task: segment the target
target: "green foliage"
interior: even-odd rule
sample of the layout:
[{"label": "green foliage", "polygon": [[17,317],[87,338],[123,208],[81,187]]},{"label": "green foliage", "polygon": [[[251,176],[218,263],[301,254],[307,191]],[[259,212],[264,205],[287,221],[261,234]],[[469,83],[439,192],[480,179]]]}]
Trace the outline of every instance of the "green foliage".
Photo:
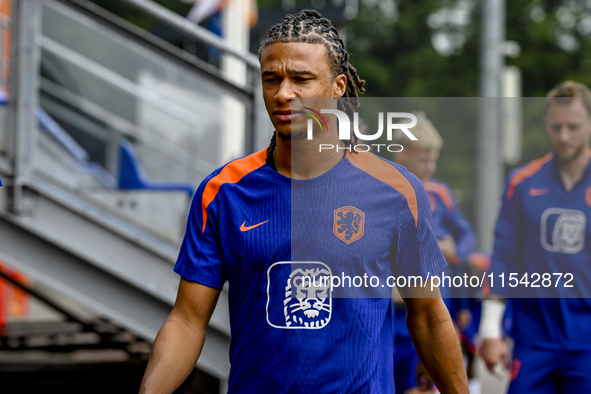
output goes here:
[{"label": "green foliage", "polygon": [[351,61],[358,69],[360,76],[367,80],[367,95],[390,97],[415,97],[428,96],[432,97],[473,96],[477,94],[478,59],[477,54],[477,35],[474,27],[467,28],[465,34],[468,40],[462,49],[448,56],[444,56],[437,52],[432,44],[432,37],[435,32],[428,24],[429,16],[438,11],[445,2],[430,0],[398,0],[398,17],[394,20],[382,16],[377,6],[370,7],[362,6],[357,18],[347,25],[349,51],[353,53]]},{"label": "green foliage", "polygon": [[523,72],[524,97],[544,96],[551,87],[558,83],[567,79],[573,79],[591,86],[591,41],[589,40],[591,31],[591,7],[586,9],[583,2],[577,2],[568,0],[556,1],[514,0],[508,3],[507,22],[507,39],[517,41],[521,47],[521,55],[514,59],[507,59],[507,63],[518,66]]},{"label": "green foliage", "polygon": [[[137,11],[137,9],[120,1],[106,0],[91,0],[92,2],[134,24],[148,31],[154,26],[155,22],[152,18],[142,13]],[[179,0],[152,0],[155,2],[183,16],[186,16],[192,7],[192,3],[184,3]]]}]

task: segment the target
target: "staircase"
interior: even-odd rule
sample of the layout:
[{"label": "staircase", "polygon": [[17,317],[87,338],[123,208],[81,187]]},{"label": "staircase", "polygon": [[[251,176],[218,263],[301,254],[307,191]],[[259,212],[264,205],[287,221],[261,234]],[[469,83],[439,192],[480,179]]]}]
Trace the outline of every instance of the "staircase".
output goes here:
[{"label": "staircase", "polygon": [[[209,62],[173,45],[85,0],[20,0],[13,3],[12,21],[0,24],[3,34],[10,28],[13,60],[7,80],[7,103],[0,103],[0,176],[4,184],[0,192],[0,261],[24,273],[50,291],[75,300],[97,315],[151,342],[174,304],[179,278],[172,270],[184,232],[192,192],[211,171],[227,161],[264,147],[272,132],[259,95],[258,62],[254,55],[230,48],[222,39],[149,0],[124,0],[151,19],[202,46],[210,46],[243,63],[246,71],[243,79],[228,78],[218,60]],[[229,369],[228,353],[230,333],[226,290],[223,291],[210,323],[204,348],[196,367],[221,380],[220,391],[225,391]],[[124,187],[131,166],[133,173],[133,187]]]}]

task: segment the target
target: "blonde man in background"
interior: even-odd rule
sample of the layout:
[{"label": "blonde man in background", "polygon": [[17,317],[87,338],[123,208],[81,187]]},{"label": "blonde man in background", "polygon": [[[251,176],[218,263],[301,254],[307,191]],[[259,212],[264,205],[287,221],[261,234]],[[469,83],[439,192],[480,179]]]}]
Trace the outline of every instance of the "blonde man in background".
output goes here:
[{"label": "blonde man in background", "polygon": [[[392,142],[403,146],[403,150],[394,154],[394,161],[404,166],[422,181],[430,201],[432,212],[432,227],[444,256],[450,265],[448,269],[449,273],[457,275],[463,274],[465,268],[458,264],[468,262],[476,246],[476,236],[470,224],[463,214],[449,187],[444,183],[432,178],[437,168],[437,162],[443,143],[442,137],[424,113],[417,113],[417,124],[411,129],[417,140],[410,140],[400,129],[395,131]],[[396,392],[403,393],[416,384],[419,391],[433,386],[428,376],[420,366],[417,380],[417,368],[419,361],[404,323],[405,315],[404,303],[395,298],[396,311],[394,315],[395,323],[395,351],[394,360]],[[474,346],[472,340],[476,333],[478,322],[473,322],[473,315],[479,316],[479,303],[473,299],[448,298],[446,303],[459,329],[465,352],[470,361],[474,353]],[[472,382],[471,393],[480,392],[473,388],[478,383]]]}]

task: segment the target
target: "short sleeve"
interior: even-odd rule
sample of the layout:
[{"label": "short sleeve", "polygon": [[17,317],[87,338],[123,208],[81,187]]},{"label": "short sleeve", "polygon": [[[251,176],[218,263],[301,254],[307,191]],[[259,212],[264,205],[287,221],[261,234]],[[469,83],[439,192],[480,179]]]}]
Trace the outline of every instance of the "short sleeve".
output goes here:
[{"label": "short sleeve", "polygon": [[439,246],[431,225],[432,217],[430,203],[426,192],[421,182],[413,175],[406,171],[405,176],[411,184],[415,192],[417,205],[416,220],[409,206],[408,199],[402,199],[397,220],[394,271],[396,276],[414,276],[418,275],[426,279],[438,275],[447,265]]},{"label": "short sleeve", "polygon": [[[223,262],[223,258],[218,229],[218,218],[219,196],[207,205],[207,215],[203,214],[202,201],[203,192],[208,181],[216,174],[214,173],[204,180],[198,189],[193,199],[189,213],[185,234],[174,269],[183,279],[196,282],[212,288],[221,289],[227,278]],[[206,225],[204,226],[204,217],[206,217]]]},{"label": "short sleeve", "polygon": [[456,244],[457,256],[460,261],[466,261],[467,257],[476,249],[477,243],[477,237],[469,222],[463,213],[453,194],[450,192],[453,204],[453,208],[444,218],[444,225],[449,228]]}]

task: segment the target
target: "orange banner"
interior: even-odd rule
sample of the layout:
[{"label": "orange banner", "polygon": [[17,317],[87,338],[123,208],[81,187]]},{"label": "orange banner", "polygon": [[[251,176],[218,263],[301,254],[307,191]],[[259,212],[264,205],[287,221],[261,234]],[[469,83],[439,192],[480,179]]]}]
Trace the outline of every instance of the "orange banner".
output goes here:
[{"label": "orange banner", "polygon": [[[28,305],[29,297],[27,292],[13,285],[5,279],[0,278],[0,337],[2,334],[2,330],[6,325],[7,321],[12,317],[23,317],[27,315],[29,311]],[[0,271],[7,275],[19,283],[26,285],[29,283],[29,278],[24,274],[11,268],[0,261]]]},{"label": "orange banner", "polygon": [[[4,69],[0,70],[2,77],[3,82],[8,80],[9,73],[10,55],[10,29],[7,27],[2,29],[2,33],[3,41],[1,44],[2,50],[2,62],[3,68]],[[11,0],[0,0],[0,16],[5,22],[10,21],[11,17]],[[7,92],[8,86],[4,86],[4,87]]]}]

